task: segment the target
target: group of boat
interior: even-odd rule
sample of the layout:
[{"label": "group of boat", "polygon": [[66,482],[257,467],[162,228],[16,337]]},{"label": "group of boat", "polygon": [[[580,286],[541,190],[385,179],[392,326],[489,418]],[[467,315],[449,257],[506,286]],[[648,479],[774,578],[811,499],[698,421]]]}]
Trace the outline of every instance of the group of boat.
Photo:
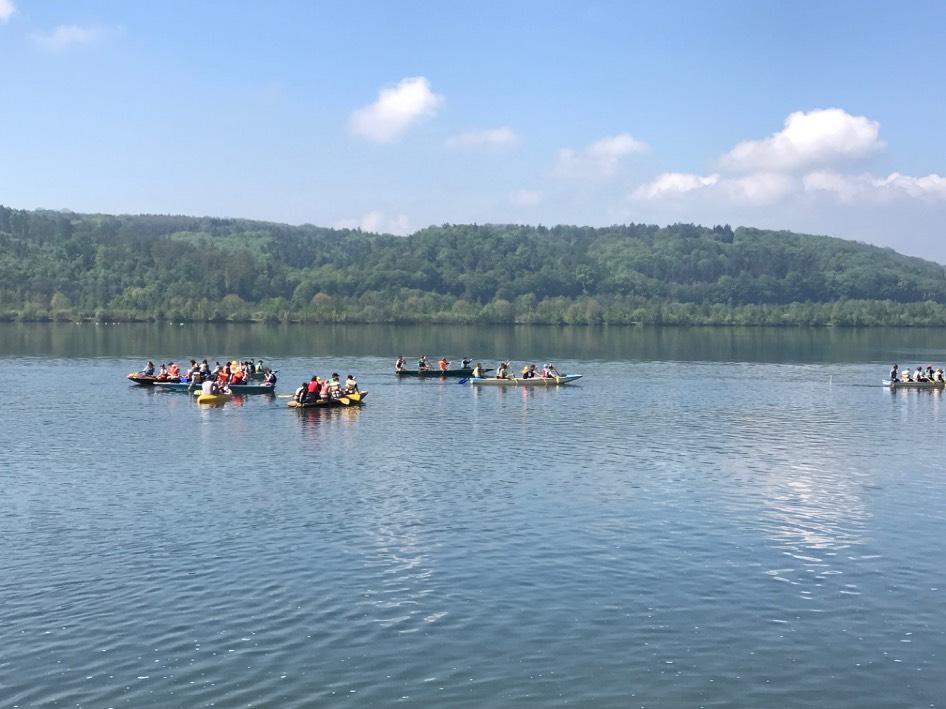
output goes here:
[{"label": "group of boat", "polygon": [[[189,367],[184,372],[176,363],[162,364],[157,369],[150,359],[141,371],[129,373],[126,377],[136,385],[169,391],[193,393],[200,404],[221,404],[236,396],[261,394],[275,396],[276,372],[261,360],[233,360],[210,367],[206,359],[199,362],[191,358]],[[486,368],[468,358],[463,359],[460,367],[451,367],[451,363],[445,356],[433,367],[426,356],[419,358],[417,370],[406,369],[404,357],[398,357],[394,373],[399,377],[454,379],[474,385],[544,387],[565,385],[577,381],[583,375],[560,373],[553,364],[548,363],[539,368],[534,364],[526,364],[516,374],[509,361],[502,360],[495,368]],[[298,387],[288,403],[289,408],[301,409],[361,406],[368,393],[360,390],[352,374],[343,381],[336,372],[326,379],[313,376]]]},{"label": "group of boat", "polygon": [[[399,356],[395,363],[395,376],[400,377],[433,378],[459,378],[461,383],[469,383],[476,386],[488,385],[509,386],[507,385],[541,387],[565,385],[578,380],[582,375],[561,373],[552,363],[547,363],[539,370],[535,364],[528,364],[522,367],[518,376],[514,371],[509,361],[501,360],[496,369],[483,367],[479,362],[473,367],[471,358],[463,357],[460,368],[451,368],[451,362],[443,356],[435,366],[431,365],[427,355],[418,358],[417,369],[406,369],[404,356]],[[494,377],[487,375],[495,371]]]}]

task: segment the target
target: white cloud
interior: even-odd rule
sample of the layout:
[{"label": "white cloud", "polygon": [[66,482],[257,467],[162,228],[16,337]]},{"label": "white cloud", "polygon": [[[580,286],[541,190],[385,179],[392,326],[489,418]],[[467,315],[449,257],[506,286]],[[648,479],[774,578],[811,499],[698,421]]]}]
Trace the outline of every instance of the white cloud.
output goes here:
[{"label": "white cloud", "polygon": [[0,0],[0,23],[6,23],[16,11],[16,7],[12,0]]},{"label": "white cloud", "polygon": [[543,199],[543,193],[537,190],[521,189],[509,193],[506,198],[510,204],[517,207],[534,207],[540,205]]},{"label": "white cloud", "polygon": [[424,77],[409,77],[401,80],[396,86],[382,89],[375,102],[354,111],[349,118],[349,127],[353,134],[381,143],[392,142],[401,136],[411,125],[424,118],[434,116],[444,103],[446,98],[432,92],[429,81]]},{"label": "white cloud", "polygon": [[74,47],[92,45],[106,38],[113,30],[99,26],[60,25],[47,32],[37,32],[29,35],[29,39],[38,47],[46,51],[55,52],[63,51]]},{"label": "white cloud", "polygon": [[724,178],[717,174],[704,176],[688,173],[663,173],[652,181],[638,187],[631,195],[632,199],[643,201],[653,201],[672,198],[697,192],[708,193],[722,197],[731,202],[758,205],[770,204],[796,189],[797,183],[792,177],[776,173],[758,173],[737,178]]},{"label": "white cloud", "polygon": [[852,116],[840,108],[814,110],[806,113],[801,111],[791,113],[785,120],[783,129],[765,139],[744,141],[738,144],[721,159],[723,166],[738,171],[752,171],[773,172],[788,171],[821,165],[829,165],[841,161],[864,157],[883,148],[884,144],[879,138],[879,123],[862,116]]},{"label": "white cloud", "polygon": [[638,154],[648,151],[649,146],[626,133],[601,139],[581,150],[577,150],[566,148],[559,151],[554,174],[560,177],[579,178],[607,178],[616,174],[621,159],[629,155]]},{"label": "white cloud", "polygon": [[519,144],[519,136],[511,128],[503,126],[498,128],[464,132],[450,137],[447,141],[448,147],[472,148],[484,146],[511,147]]},{"label": "white cloud", "polygon": [[853,175],[845,175],[829,171],[818,171],[807,174],[803,179],[805,192],[826,192],[834,194],[843,201],[850,201],[856,198],[872,200],[902,197],[930,200],[946,200],[946,178],[935,173],[925,176],[910,176],[895,172],[885,177],[877,177],[869,174]]},{"label": "white cloud", "polygon": [[402,214],[388,217],[381,211],[373,210],[358,218],[346,218],[337,220],[333,226],[338,229],[359,229],[365,232],[380,233],[387,233],[399,235],[405,235],[411,233],[411,226],[408,217]]},{"label": "white cloud", "polygon": [[669,172],[660,174],[653,181],[640,186],[633,192],[632,197],[638,200],[655,200],[673,196],[713,186],[719,181],[719,174],[704,176],[687,173],[677,173]]},{"label": "white cloud", "polygon": [[720,181],[719,185],[733,201],[756,205],[772,204],[788,194],[796,190],[798,185],[796,179],[784,174],[763,172],[733,179],[725,179]]}]

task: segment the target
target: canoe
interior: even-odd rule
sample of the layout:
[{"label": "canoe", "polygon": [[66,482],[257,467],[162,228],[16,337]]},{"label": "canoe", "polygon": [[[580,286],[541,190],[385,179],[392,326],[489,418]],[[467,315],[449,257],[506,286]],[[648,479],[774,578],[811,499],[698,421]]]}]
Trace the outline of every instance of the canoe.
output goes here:
[{"label": "canoe", "polygon": [[[472,376],[473,368],[456,368],[442,371],[438,369],[422,370],[404,370],[396,371],[395,375],[399,377],[438,378],[459,378]],[[494,371],[491,369],[483,369],[484,373]]]},{"label": "canoe", "polygon": [[135,372],[127,374],[127,378],[137,385],[144,386],[152,386],[156,383],[159,382],[168,381],[159,379],[155,376],[151,375],[145,375]]},{"label": "canoe", "polygon": [[509,378],[501,379],[493,377],[491,378],[471,378],[470,383],[474,385],[526,386],[539,387],[555,386],[568,384],[580,379],[583,375],[572,374],[563,376],[546,378],[540,377],[536,377],[528,379],[518,378]]},{"label": "canoe", "polygon": [[218,394],[204,394],[200,393],[197,397],[197,404],[210,404],[212,405],[224,403],[232,398],[231,394],[222,393]]},{"label": "canoe", "polygon": [[[270,394],[274,393],[274,386],[261,384],[247,384],[245,385],[230,385],[230,389],[233,394],[239,394],[243,395],[254,394]],[[191,387],[190,383],[184,382],[159,381],[153,384],[163,390],[176,391],[194,391],[200,391],[200,385],[195,385]]]},{"label": "canoe", "polygon": [[306,409],[314,409],[337,408],[354,407],[361,406],[368,393],[367,391],[363,391],[343,397],[348,399],[349,403],[345,404],[338,399],[322,399],[312,402],[308,402],[301,404],[293,400],[288,402],[289,408]]},{"label": "canoe", "polygon": [[946,382],[940,381],[914,382],[908,382],[883,380],[883,386],[893,389],[907,388],[924,389],[940,389],[946,387]]}]

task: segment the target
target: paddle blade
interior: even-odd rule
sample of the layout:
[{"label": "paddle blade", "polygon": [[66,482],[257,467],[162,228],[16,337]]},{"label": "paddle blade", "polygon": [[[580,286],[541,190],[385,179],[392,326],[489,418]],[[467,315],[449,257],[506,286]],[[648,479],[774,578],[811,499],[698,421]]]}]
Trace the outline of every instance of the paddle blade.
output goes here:
[{"label": "paddle blade", "polygon": [[461,378],[458,382],[458,384],[464,384],[468,383],[469,379],[468,377],[463,377],[465,378]]}]

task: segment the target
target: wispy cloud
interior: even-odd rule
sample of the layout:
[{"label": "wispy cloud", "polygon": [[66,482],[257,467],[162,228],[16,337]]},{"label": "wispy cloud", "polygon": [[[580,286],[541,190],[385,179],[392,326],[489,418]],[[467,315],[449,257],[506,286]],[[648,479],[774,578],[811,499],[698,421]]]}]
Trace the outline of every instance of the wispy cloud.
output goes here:
[{"label": "wispy cloud", "polygon": [[382,89],[375,102],[355,110],[349,118],[349,126],[352,133],[379,143],[387,143],[396,140],[408,130],[412,125],[426,117],[434,116],[445,103],[445,98],[441,95],[433,93],[430,83],[425,77],[409,77],[401,80],[396,86]]},{"label": "wispy cloud", "polygon": [[0,0],[0,23],[6,23],[16,11],[16,7],[12,0]]},{"label": "wispy cloud", "polygon": [[683,194],[715,185],[719,180],[719,174],[704,176],[687,173],[666,172],[659,175],[652,181],[640,186],[633,192],[632,197],[638,200],[656,200]]},{"label": "wispy cloud", "polygon": [[79,25],[60,25],[49,31],[45,32],[36,32],[29,35],[29,39],[36,46],[44,51],[59,52],[67,50],[71,48],[96,44],[112,34],[117,33],[118,29],[94,25],[87,26]]},{"label": "wispy cloud", "polygon": [[627,156],[646,152],[650,147],[625,132],[617,135],[604,138],[580,150],[565,148],[560,150],[554,172],[555,176],[571,178],[604,178],[611,177],[617,173],[621,159]]},{"label": "wispy cloud", "polygon": [[879,123],[864,116],[852,116],[842,109],[830,108],[807,112],[800,111],[791,113],[785,120],[783,129],[764,139],[742,141],[722,157],[721,163],[724,168],[739,171],[781,172],[827,165],[867,156],[883,148],[884,144],[879,138]]},{"label": "wispy cloud", "polygon": [[766,173],[762,172],[739,177],[722,177],[716,173],[704,176],[690,173],[663,173],[652,181],[638,187],[631,195],[632,199],[639,201],[653,201],[666,200],[698,194],[711,195],[729,202],[750,205],[765,205],[774,203],[786,195],[798,189],[797,179],[780,173]]},{"label": "wispy cloud", "polygon": [[879,177],[868,174],[854,175],[845,175],[830,171],[817,171],[806,175],[803,179],[805,192],[814,192],[831,193],[843,201],[850,201],[856,199],[888,199],[903,197],[933,201],[946,201],[946,178],[935,173],[924,176],[910,176],[895,172],[885,177]]},{"label": "wispy cloud", "polygon": [[512,206],[529,208],[537,206],[543,202],[543,194],[540,190],[525,189],[521,189],[508,193],[507,200]]},{"label": "wispy cloud", "polygon": [[504,126],[496,128],[476,131],[467,131],[450,137],[447,141],[448,147],[463,148],[492,147],[512,147],[518,145],[520,141],[519,137],[512,128]]},{"label": "wispy cloud", "polygon": [[366,232],[379,233],[388,233],[398,235],[405,235],[411,232],[411,226],[408,216],[401,214],[388,217],[383,211],[375,210],[355,218],[344,218],[336,221],[334,227],[338,229],[359,229]]}]

